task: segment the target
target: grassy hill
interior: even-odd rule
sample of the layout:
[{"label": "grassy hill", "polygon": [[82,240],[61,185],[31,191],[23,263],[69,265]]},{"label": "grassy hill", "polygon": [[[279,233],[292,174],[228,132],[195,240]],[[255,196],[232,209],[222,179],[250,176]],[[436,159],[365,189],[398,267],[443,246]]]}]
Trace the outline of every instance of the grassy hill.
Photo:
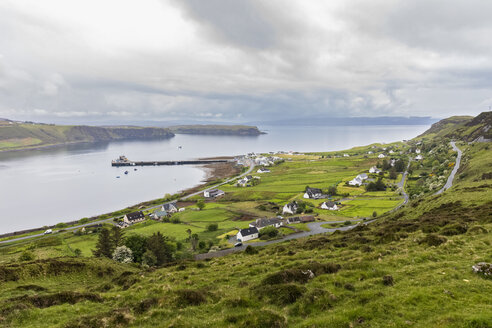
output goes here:
[{"label": "grassy hill", "polygon": [[[59,257],[61,250],[73,248],[68,240],[54,236],[34,242],[0,248],[0,282],[2,286],[0,297],[0,325],[17,327],[289,327],[492,327],[492,277],[473,273],[472,266],[479,262],[492,262],[492,159],[489,142],[466,143],[471,134],[465,131],[453,134],[450,123],[443,129],[427,134],[422,149],[425,158],[440,153],[432,161],[449,161],[448,150],[441,147],[451,134],[464,153],[461,167],[451,189],[439,195],[428,192],[416,197],[398,211],[381,213],[376,221],[347,231],[294,240],[205,261],[180,260],[160,268],[151,268],[90,257]],[[219,202],[209,203],[203,212],[183,212],[180,218],[199,227],[202,222],[229,222],[235,211],[269,211],[268,204],[281,203],[296,196],[304,178],[311,177],[310,185],[324,187],[345,179],[376,161],[367,151],[382,151],[382,144],[348,150],[349,158],[337,157],[338,153],[305,154],[272,168],[272,176],[251,189],[228,189],[229,198]],[[461,129],[467,124],[470,131],[483,124],[483,117],[454,123],[456,128]],[[386,192],[364,195],[364,190],[350,189],[342,184],[338,187],[364,197],[390,197]],[[406,154],[422,138],[418,138],[407,144],[397,143],[390,146]],[[25,248],[35,252],[39,259],[20,262],[19,255]],[[420,177],[419,170],[441,171],[441,163],[416,168],[415,175],[427,180],[430,174]],[[81,236],[78,247],[94,236]],[[142,225],[147,234],[152,225]],[[161,232],[169,230],[167,222]]]},{"label": "grassy hill", "polygon": [[492,140],[492,112],[483,112],[476,117],[466,116],[454,116],[440,121],[432,125],[430,129],[425,132],[419,137],[444,138],[449,138],[471,142],[472,141],[488,141]]},{"label": "grassy hill", "polygon": [[172,126],[168,128],[172,131],[177,134],[191,134],[214,135],[236,135],[253,136],[263,134],[258,128],[253,126],[237,125],[181,125],[179,126]]},{"label": "grassy hill", "polygon": [[167,129],[159,128],[125,127],[106,127],[84,126],[69,126],[26,123],[18,123],[6,121],[2,121],[0,125],[0,150],[6,150],[28,148],[53,145],[82,142],[87,142],[108,141],[122,139],[142,139],[165,138],[170,138],[175,135]]}]

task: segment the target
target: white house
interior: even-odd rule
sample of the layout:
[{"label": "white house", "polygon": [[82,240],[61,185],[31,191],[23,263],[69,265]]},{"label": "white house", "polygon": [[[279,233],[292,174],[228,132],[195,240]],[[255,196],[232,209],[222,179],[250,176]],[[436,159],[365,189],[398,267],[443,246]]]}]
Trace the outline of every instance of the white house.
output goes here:
[{"label": "white house", "polygon": [[321,189],[315,188],[311,188],[307,187],[304,196],[304,198],[311,199],[318,199],[323,198],[324,194],[323,196]]},{"label": "white house", "polygon": [[368,151],[367,154],[373,154],[373,151]]},{"label": "white house", "polygon": [[393,154],[394,152],[395,151],[391,150],[390,149],[389,154]]},{"label": "white house", "polygon": [[320,207],[323,209],[332,210],[337,210],[338,208],[338,207],[335,202],[331,201],[325,201],[327,202],[323,202]]},{"label": "white house", "polygon": [[257,219],[256,221],[249,224],[249,227],[254,227],[260,230],[266,227],[271,226],[278,228],[282,226],[283,225],[283,221],[281,219],[277,218],[260,218],[262,219]]},{"label": "white house", "polygon": [[174,213],[178,212],[179,209],[175,202],[171,203],[168,203],[161,206],[161,211],[164,211],[168,213]]},{"label": "white house", "polygon": [[418,154],[415,158],[415,160],[422,160],[423,158],[423,156],[419,154],[419,156]]},{"label": "white house", "polygon": [[221,190],[217,189],[213,189],[209,190],[205,190],[203,193],[204,197],[209,198],[214,198],[225,194],[225,192]]},{"label": "white house", "polygon": [[123,221],[124,222],[127,224],[132,224],[140,222],[145,220],[145,218],[144,214],[140,211],[136,212],[135,212],[127,214],[124,216]]},{"label": "white house", "polygon": [[245,242],[250,240],[258,238],[259,232],[257,228],[255,227],[251,227],[246,229],[242,229],[236,234],[237,241]]},{"label": "white house", "polygon": [[343,157],[349,157],[349,155],[347,154],[343,154]]},{"label": "white house", "polygon": [[380,154],[379,153],[378,158],[384,158],[387,157],[383,154]]},{"label": "white house", "polygon": [[265,168],[261,168],[257,170],[257,173],[270,173],[270,170]]},{"label": "white house", "polygon": [[295,201],[292,202],[287,204],[283,207],[283,209],[282,213],[285,214],[293,214],[297,212],[298,206],[297,202]]},{"label": "white house", "polygon": [[416,149],[415,152],[416,154],[420,154],[421,152],[421,150],[420,149]]},{"label": "white house", "polygon": [[363,180],[358,177],[357,177],[353,179],[348,182],[349,185],[356,186],[361,186],[362,182],[362,181]]},{"label": "white house", "polygon": [[376,166],[374,166],[369,169],[369,173],[373,173],[378,174],[381,172]]},{"label": "white house", "polygon": [[356,179],[357,178],[361,179],[359,180],[364,180],[368,178],[368,175],[365,173],[364,173],[357,175]]}]

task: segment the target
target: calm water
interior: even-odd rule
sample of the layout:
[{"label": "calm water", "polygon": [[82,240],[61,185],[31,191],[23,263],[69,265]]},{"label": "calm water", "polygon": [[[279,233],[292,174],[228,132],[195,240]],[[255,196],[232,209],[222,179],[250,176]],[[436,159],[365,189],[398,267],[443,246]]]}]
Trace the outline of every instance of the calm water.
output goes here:
[{"label": "calm water", "polygon": [[[169,160],[244,154],[248,152],[289,151],[320,151],[341,150],[356,146],[365,145],[375,142],[389,142],[412,138],[426,130],[429,126],[385,126],[345,127],[260,127],[269,134],[252,137],[177,135],[173,139],[166,140],[139,142],[134,141],[76,145],[50,149],[0,154],[0,233],[44,226],[105,213],[144,201],[161,197],[167,193],[173,193],[199,184],[205,176],[204,171],[197,167],[186,166],[156,167],[138,167],[136,172],[131,168],[114,168],[110,166],[110,161],[124,154],[131,160]],[[124,174],[125,169],[129,169],[129,175]]]}]

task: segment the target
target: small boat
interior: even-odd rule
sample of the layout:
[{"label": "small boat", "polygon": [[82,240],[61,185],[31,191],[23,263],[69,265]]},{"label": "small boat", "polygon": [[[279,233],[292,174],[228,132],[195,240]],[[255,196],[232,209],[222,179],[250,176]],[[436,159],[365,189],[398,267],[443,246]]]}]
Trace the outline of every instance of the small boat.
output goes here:
[{"label": "small boat", "polygon": [[125,170],[124,174],[128,174],[130,172],[126,171]]},{"label": "small boat", "polygon": [[137,171],[137,168],[134,168],[134,171]]},{"label": "small boat", "polygon": [[182,149],[182,146],[178,146],[178,149]]},{"label": "small boat", "polygon": [[116,176],[116,178],[120,178],[120,176]]}]

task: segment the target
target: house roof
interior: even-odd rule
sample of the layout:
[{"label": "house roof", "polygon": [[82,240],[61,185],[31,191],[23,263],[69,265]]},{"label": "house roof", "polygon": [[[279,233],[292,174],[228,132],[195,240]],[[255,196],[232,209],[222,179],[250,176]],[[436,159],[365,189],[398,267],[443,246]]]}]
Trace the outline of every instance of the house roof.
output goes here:
[{"label": "house roof", "polygon": [[323,202],[329,207],[332,207],[336,205],[336,203],[332,201],[325,201],[327,202]]},{"label": "house roof", "polygon": [[168,204],[163,204],[163,206],[161,207],[163,207],[165,211],[177,210],[178,209],[178,205],[177,207],[176,203],[166,203]]},{"label": "house roof", "polygon": [[153,213],[155,214],[154,215],[158,216],[159,217],[166,216],[167,214],[167,212],[165,211],[157,211]]},{"label": "house roof", "polygon": [[306,193],[309,195],[321,194],[322,192],[322,190],[317,188],[306,188]]},{"label": "house roof", "polygon": [[300,218],[302,222],[308,222],[315,221],[315,220],[314,216],[304,216]]},{"label": "house roof", "polygon": [[258,219],[252,224],[256,227],[260,228],[269,226],[277,224],[281,222],[281,220],[277,218],[260,218],[262,219]]},{"label": "house roof", "polygon": [[144,218],[144,214],[140,211],[136,212],[134,212],[132,213],[126,214],[126,216],[129,221],[133,221],[138,220]]},{"label": "house roof", "polygon": [[298,205],[296,201],[294,201],[285,205],[288,206],[286,207],[293,209],[297,209]]},{"label": "house roof", "polygon": [[251,228],[242,229],[241,228],[240,233],[243,237],[246,236],[247,236],[258,233],[258,229],[255,227],[249,227]]}]

